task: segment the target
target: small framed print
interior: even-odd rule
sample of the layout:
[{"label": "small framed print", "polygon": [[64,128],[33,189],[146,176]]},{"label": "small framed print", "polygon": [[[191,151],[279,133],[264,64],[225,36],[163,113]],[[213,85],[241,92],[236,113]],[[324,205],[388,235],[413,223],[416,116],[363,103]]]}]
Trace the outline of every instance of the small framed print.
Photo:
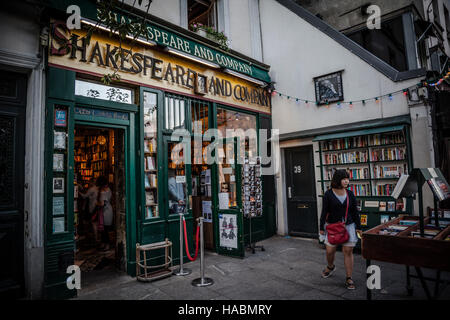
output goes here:
[{"label": "small framed print", "polygon": [[64,178],[53,178],[53,193],[64,193]]},{"label": "small framed print", "polygon": [[58,149],[65,150],[66,148],[66,133],[64,132],[55,131],[54,134],[54,149]]},{"label": "small framed print", "polygon": [[54,154],[53,157],[53,170],[56,172],[63,172],[64,170],[64,154]]},{"label": "small framed print", "polygon": [[65,213],[65,201],[64,197],[53,197],[53,216],[64,215]]},{"label": "small framed print", "polygon": [[332,103],[345,100],[344,99],[342,80],[342,71],[338,71],[333,73],[318,77],[314,78],[315,91],[316,99],[318,105],[323,105],[328,103]]},{"label": "small framed print", "polygon": [[66,127],[67,125],[67,110],[63,109],[55,109],[55,113],[54,124],[55,127]]},{"label": "small framed print", "polygon": [[195,93],[202,95],[208,94],[207,93],[207,77],[203,75],[199,74],[196,74],[195,81]]}]

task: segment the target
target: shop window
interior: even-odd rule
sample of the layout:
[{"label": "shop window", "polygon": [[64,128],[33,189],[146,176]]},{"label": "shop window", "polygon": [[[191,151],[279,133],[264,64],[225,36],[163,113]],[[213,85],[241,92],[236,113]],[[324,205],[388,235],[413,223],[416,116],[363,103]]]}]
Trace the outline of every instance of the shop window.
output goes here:
[{"label": "shop window", "polygon": [[188,25],[191,26],[194,24],[201,24],[204,26],[213,28],[216,32],[218,30],[217,1],[215,0],[188,0]]},{"label": "shop window", "polygon": [[227,130],[232,130],[233,136],[239,137],[241,145],[245,143],[245,148],[239,148],[240,150],[241,164],[243,158],[252,159],[257,156],[257,129],[256,116],[220,108],[218,108],[217,117],[217,127],[224,138],[227,137]]},{"label": "shop window", "polygon": [[173,96],[166,95],[164,103],[164,130],[172,130],[181,129],[185,127],[185,100],[181,98]]},{"label": "shop window", "polygon": [[144,92],[143,98],[144,102],[144,162],[143,166],[144,170],[145,204],[145,218],[148,219],[159,217],[157,186],[158,175],[157,164],[157,94],[149,92]]},{"label": "shop window", "polygon": [[169,142],[168,147],[168,191],[169,211],[169,215],[181,213],[185,212],[187,190],[186,189],[186,179],[184,157],[183,150],[177,142]]},{"label": "shop window", "polygon": [[133,90],[126,88],[114,86],[110,86],[99,84],[94,82],[90,82],[81,80],[76,80],[75,85],[75,95],[98,99],[130,104],[134,104],[134,94]]},{"label": "shop window", "polygon": [[219,149],[219,154],[223,157],[218,166],[218,173],[219,206],[220,209],[226,209],[233,208],[237,207],[237,195],[236,172],[236,167],[234,151],[234,144],[233,140],[228,141],[230,142],[224,144],[223,149]]},{"label": "shop window", "polygon": [[209,128],[209,104],[202,101],[191,100],[192,125],[192,129],[194,134],[204,134]]},{"label": "shop window", "polygon": [[408,71],[408,66],[403,27],[402,16],[398,17],[388,21],[383,21],[381,25],[381,29],[369,30],[368,28],[346,35],[351,39],[399,71]]}]

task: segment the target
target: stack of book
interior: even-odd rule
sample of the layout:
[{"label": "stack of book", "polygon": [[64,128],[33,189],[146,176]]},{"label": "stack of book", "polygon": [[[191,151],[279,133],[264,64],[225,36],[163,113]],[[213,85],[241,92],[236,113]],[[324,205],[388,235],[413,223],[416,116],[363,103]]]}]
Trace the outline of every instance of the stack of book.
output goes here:
[{"label": "stack of book", "polygon": [[391,225],[387,227],[380,230],[379,233],[381,235],[396,235],[400,232],[405,230],[410,226],[396,225]]}]

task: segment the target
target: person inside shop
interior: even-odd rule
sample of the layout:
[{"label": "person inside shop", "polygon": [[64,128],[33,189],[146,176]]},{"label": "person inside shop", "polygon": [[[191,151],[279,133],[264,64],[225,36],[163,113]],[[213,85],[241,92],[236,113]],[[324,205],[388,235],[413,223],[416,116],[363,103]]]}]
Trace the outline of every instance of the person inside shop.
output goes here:
[{"label": "person inside shop", "polygon": [[[97,188],[95,179],[91,179],[89,182],[88,188],[85,192],[79,191],[79,195],[84,199],[87,199],[88,201],[86,205],[85,214],[86,212],[84,219],[87,220],[91,221],[92,216],[93,216],[96,209],[97,202],[98,196],[98,186]],[[98,238],[97,226],[95,222],[91,222],[94,233],[94,242],[96,242]],[[83,187],[79,185],[79,186],[80,191]]]},{"label": "person inside shop", "polygon": [[109,186],[107,178],[104,176],[98,176],[96,184],[99,189],[99,192],[97,204],[97,208],[101,210],[97,215],[97,222],[98,230],[101,231],[101,238],[102,244],[100,249],[106,251],[110,249],[109,232],[113,231],[113,211],[111,203],[112,196],[112,192]]},{"label": "person inside shop", "polygon": [[[358,236],[361,237],[360,217],[357,208],[357,201],[355,196],[352,191],[347,190],[349,183],[349,176],[346,170],[336,170],[331,181],[331,188],[324,193],[322,211],[320,221],[320,235],[324,240],[326,247],[326,257],[328,264],[326,268],[322,271],[322,278],[329,278],[336,269],[334,264],[336,249],[337,245],[341,244],[344,257],[344,262],[346,273],[346,277],[345,286],[349,289],[355,289],[355,285],[352,279],[353,265],[353,250],[358,240]],[[342,233],[330,238],[329,234],[337,232],[331,229],[331,225],[340,222],[345,222],[345,229],[342,225]],[[343,243],[335,242],[340,240],[348,239]],[[348,232],[348,238],[344,233]],[[328,231],[326,226],[330,226]]]},{"label": "person inside shop", "polygon": [[184,183],[177,183],[175,170],[169,169],[168,176],[169,174],[168,183],[169,206],[169,214],[175,214],[180,213],[180,210],[182,210],[185,203],[185,198]]}]

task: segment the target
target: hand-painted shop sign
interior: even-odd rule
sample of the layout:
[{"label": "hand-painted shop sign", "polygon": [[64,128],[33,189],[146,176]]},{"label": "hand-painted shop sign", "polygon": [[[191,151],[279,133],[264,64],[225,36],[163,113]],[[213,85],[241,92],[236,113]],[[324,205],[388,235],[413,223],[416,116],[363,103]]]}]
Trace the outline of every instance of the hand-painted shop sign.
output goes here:
[{"label": "hand-painted shop sign", "polygon": [[244,81],[236,80],[231,76],[222,74],[206,68],[198,68],[191,64],[183,62],[180,58],[174,58],[167,54],[154,51],[144,47],[127,48],[124,43],[121,53],[115,41],[107,40],[99,35],[93,35],[89,43],[83,36],[84,32],[80,31],[69,33],[64,23],[52,23],[49,51],[50,55],[49,63],[57,62],[75,69],[94,70],[103,74],[111,72],[107,69],[119,70],[124,79],[127,74],[130,80],[147,83],[162,82],[174,85],[190,90],[195,93],[220,98],[225,101],[231,98],[240,105],[251,104],[270,109],[271,102],[270,95],[265,89],[251,85]]},{"label": "hand-painted shop sign", "polygon": [[[141,36],[160,45],[169,47],[200,59],[205,60],[247,75],[262,81],[269,82],[271,81],[267,72],[248,62],[233,57],[213,48],[193,41],[147,21],[145,25],[147,32]],[[134,20],[117,12],[110,12],[110,17],[118,22],[131,23],[139,23],[142,21]],[[99,17],[97,13],[97,20],[103,22]]]}]

